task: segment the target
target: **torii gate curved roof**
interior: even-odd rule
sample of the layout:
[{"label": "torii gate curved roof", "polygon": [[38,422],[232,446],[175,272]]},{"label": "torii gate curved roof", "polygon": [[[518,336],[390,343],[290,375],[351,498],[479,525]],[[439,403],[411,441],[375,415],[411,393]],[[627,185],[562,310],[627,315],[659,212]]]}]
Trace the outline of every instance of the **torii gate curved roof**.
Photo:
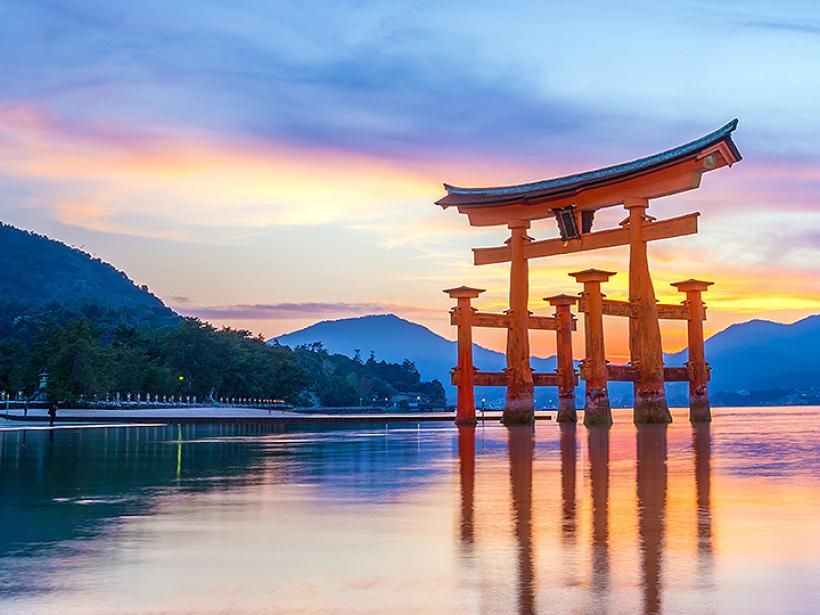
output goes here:
[{"label": "torii gate curved roof", "polygon": [[537,219],[551,216],[553,209],[572,204],[583,210],[592,210],[622,203],[624,198],[655,198],[699,187],[702,173],[739,162],[742,158],[730,135],[737,127],[738,120],[734,119],[719,129],[693,141],[657,154],[621,164],[553,179],[508,186],[477,188],[459,187],[444,183],[447,195],[435,202],[444,208],[455,206],[462,213],[469,214],[471,224],[482,226],[503,223],[509,219]]}]

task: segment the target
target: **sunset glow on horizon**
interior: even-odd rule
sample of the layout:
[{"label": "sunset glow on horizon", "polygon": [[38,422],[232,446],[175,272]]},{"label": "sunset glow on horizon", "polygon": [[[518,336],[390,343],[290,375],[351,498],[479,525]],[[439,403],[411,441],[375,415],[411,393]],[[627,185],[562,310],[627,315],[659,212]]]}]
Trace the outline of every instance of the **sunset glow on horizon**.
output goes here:
[{"label": "sunset glow on horizon", "polygon": [[[788,323],[820,312],[820,142],[815,102],[820,96],[820,36],[799,25],[820,20],[815,4],[788,2],[774,16],[765,4],[753,2],[737,8],[692,2],[646,12],[644,2],[588,7],[530,5],[424,5],[415,10],[377,3],[319,3],[314,6],[245,2],[235,6],[181,1],[160,12],[152,2],[129,6],[84,0],[62,8],[49,2],[3,3],[0,66],[7,81],[0,96],[0,220],[75,245],[113,264],[180,312],[272,337],[322,320],[391,312],[454,338],[443,288],[465,284],[488,289],[476,307],[497,311],[507,308],[508,266],[473,266],[471,248],[502,245],[506,228],[470,228],[465,216],[433,206],[445,181],[461,185],[494,185],[538,180],[631,160],[698,138],[736,116],[741,120],[735,138],[745,160],[705,176],[699,190],[654,201],[648,213],[665,218],[699,210],[699,235],[651,243],[650,262],[659,301],[678,304],[683,298],[669,283],[694,276],[716,282],[704,296],[708,307],[707,335],[755,317]],[[581,290],[566,273],[591,266],[619,272],[603,290],[613,300],[627,297],[627,248],[610,249],[532,261],[530,309],[537,314],[552,313],[541,297]],[[625,325],[609,322],[608,355],[622,362],[628,353]],[[686,346],[685,327],[664,325],[664,349],[671,352]],[[503,351],[503,330],[477,331],[476,342]],[[529,233],[538,240],[558,236],[553,220],[537,221]],[[533,354],[552,355],[553,336],[533,335]],[[601,213],[601,228],[615,226],[625,211],[615,207]],[[574,38],[581,26],[585,35],[581,45]]]}]

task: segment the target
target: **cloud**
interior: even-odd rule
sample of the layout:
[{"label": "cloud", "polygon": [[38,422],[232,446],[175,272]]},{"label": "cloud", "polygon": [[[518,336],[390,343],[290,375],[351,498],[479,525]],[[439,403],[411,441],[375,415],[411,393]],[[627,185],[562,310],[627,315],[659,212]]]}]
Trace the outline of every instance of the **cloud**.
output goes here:
[{"label": "cloud", "polygon": [[754,20],[738,21],[739,25],[756,28],[771,30],[802,33],[820,35],[820,25],[810,24],[811,23],[789,21],[768,19],[769,20]]},{"label": "cloud", "polygon": [[[502,75],[489,72],[459,45],[459,39],[475,37],[475,28],[457,36],[443,36],[442,26],[425,20],[418,10],[372,3],[329,3],[309,9],[302,3],[247,3],[240,7],[179,1],[172,7],[149,2],[121,7],[115,11],[100,2],[75,2],[70,11],[53,2],[31,7],[9,7],[17,27],[0,30],[0,51],[9,51],[0,63],[7,81],[6,98],[38,101],[75,124],[98,130],[125,117],[144,130],[190,129],[239,135],[249,139],[336,148],[404,159],[426,157],[433,147],[464,154],[481,142],[525,146],[539,140],[589,125],[595,118],[570,102],[534,96],[523,84],[531,80],[523,63]],[[451,10],[427,6],[422,12],[440,13],[446,24]],[[37,43],[53,31],[61,32],[44,48]]]},{"label": "cloud", "polygon": [[28,105],[0,109],[0,146],[5,176],[39,183],[43,204],[58,221],[103,231],[159,237],[194,238],[216,228],[225,238],[270,225],[309,225],[366,221],[384,216],[391,209],[402,207],[408,200],[425,202],[436,190],[434,180],[381,159],[333,149],[309,149],[285,145],[266,145],[181,133],[171,136],[132,136],[127,129],[111,128],[103,138],[98,133],[64,129],[58,120],[39,109]]},{"label": "cloud", "polygon": [[415,314],[437,314],[440,310],[419,306],[384,303],[347,303],[343,302],[333,303],[310,302],[302,303],[245,304],[218,306],[191,306],[184,302],[177,302],[171,297],[172,304],[176,304],[176,309],[185,315],[194,316],[205,319],[263,320],[268,319],[304,319],[330,317],[366,315],[390,313]]},{"label": "cloud", "polygon": [[[189,241],[245,238],[251,228],[269,225],[337,223],[376,227],[410,204],[426,206],[441,194],[440,182],[492,184],[537,179],[633,158],[692,138],[736,114],[735,106],[779,89],[773,85],[762,92],[741,68],[716,75],[693,70],[689,56],[674,54],[676,39],[689,45],[738,18],[732,14],[708,18],[695,9],[650,12],[526,4],[505,6],[422,3],[411,6],[374,2],[274,3],[246,1],[231,5],[180,0],[172,4],[148,1],[116,8],[96,0],[78,0],[69,6],[51,1],[8,6],[10,17],[0,25],[0,69],[5,75],[0,122],[0,147],[6,174],[40,184],[43,203],[59,221],[99,230]],[[803,125],[797,133],[780,113],[741,124],[759,150],[798,139],[816,150],[817,134]],[[635,32],[664,32],[665,41],[649,55],[632,44]],[[593,34],[583,47],[570,40],[579,24],[589,33],[605,28],[612,47],[606,54]],[[386,247],[425,240],[428,224],[383,241]],[[803,79],[807,95],[790,97],[790,105],[810,99],[814,81]],[[703,87],[709,92],[709,110],[685,102],[701,97]],[[744,38],[732,57],[760,51]],[[725,90],[732,91],[731,101],[715,99]],[[790,15],[788,23],[802,23],[799,15]]]},{"label": "cloud", "polygon": [[[455,164],[503,156],[523,166],[547,158],[562,160],[584,158],[592,150],[603,159],[617,160],[627,151],[671,143],[715,126],[766,95],[745,66],[761,66],[757,56],[765,53],[782,67],[787,59],[781,49],[760,50],[754,40],[738,39],[732,56],[745,58],[742,66],[716,73],[707,65],[693,66],[689,57],[678,49],[710,44],[736,17],[705,19],[703,11],[693,9],[640,11],[599,6],[544,5],[512,2],[500,8],[491,4],[344,2],[274,2],[208,3],[188,1],[132,3],[112,9],[108,3],[77,0],[69,9],[54,1],[7,7],[10,16],[0,30],[0,69],[5,74],[3,99],[36,102],[76,127],[103,132],[106,126],[124,123],[154,134],[186,130],[239,137],[253,141],[338,149],[411,162],[427,159],[431,154]],[[760,126],[784,133],[786,123],[760,113]],[[579,27],[589,34],[583,46],[576,43]],[[638,35],[653,52],[634,42]],[[772,76],[787,81],[788,73]],[[798,14],[789,23],[802,23]]]}]

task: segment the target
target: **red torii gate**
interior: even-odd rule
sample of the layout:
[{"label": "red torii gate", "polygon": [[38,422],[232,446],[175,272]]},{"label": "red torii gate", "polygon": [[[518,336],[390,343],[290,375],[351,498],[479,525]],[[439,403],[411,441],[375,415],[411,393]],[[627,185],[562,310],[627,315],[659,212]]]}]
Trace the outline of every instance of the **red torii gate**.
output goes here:
[{"label": "red torii gate", "polygon": [[[451,379],[459,387],[457,423],[475,423],[474,385],[507,386],[503,423],[528,423],[533,420],[534,386],[559,386],[559,422],[576,422],[574,394],[577,376],[572,365],[571,332],[576,326],[569,307],[576,302],[585,315],[586,351],[580,374],[586,382],[585,424],[612,424],[606,381],[634,381],[635,400],[633,418],[636,423],[670,423],[664,381],[689,381],[691,421],[711,421],[708,393],[709,369],[703,354],[703,324],[705,313],[701,295],[712,282],[689,280],[673,284],[688,297],[682,306],[657,304],[648,265],[647,242],[697,233],[698,212],[658,221],[645,213],[651,199],[699,188],[702,174],[742,160],[731,136],[737,125],[736,119],[708,135],[673,149],[627,163],[555,179],[510,186],[486,188],[462,188],[445,184],[447,195],[435,203],[445,208],[456,207],[475,226],[507,225],[511,232],[505,246],[473,249],[475,265],[510,262],[509,309],[503,314],[478,313],[470,304],[483,290],[463,287],[446,290],[458,303],[450,319],[459,329],[459,361]],[[619,302],[604,299],[600,285],[615,273],[592,269],[570,274],[585,286],[580,299],[563,295],[547,298],[556,310],[554,317],[533,316],[529,311],[528,259],[623,245],[629,245],[629,301]],[[472,330],[472,326],[507,328],[507,368],[501,373],[483,373],[472,367]],[[663,365],[659,322],[661,318],[685,319],[688,323],[689,360],[686,368],[670,368]],[[630,365],[624,366],[606,365],[602,315],[629,317]],[[530,366],[529,329],[548,329],[557,331],[558,371],[552,374],[534,374]],[[630,214],[617,228],[592,232],[596,210],[622,204]],[[561,238],[534,241],[527,233],[532,220],[555,217]]]}]

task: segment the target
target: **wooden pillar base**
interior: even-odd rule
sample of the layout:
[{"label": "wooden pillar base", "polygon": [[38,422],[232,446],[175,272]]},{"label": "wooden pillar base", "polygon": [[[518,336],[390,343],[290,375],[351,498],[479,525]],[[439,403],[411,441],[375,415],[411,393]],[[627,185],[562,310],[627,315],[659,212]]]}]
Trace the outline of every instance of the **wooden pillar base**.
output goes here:
[{"label": "wooden pillar base", "polygon": [[559,396],[558,405],[558,410],[556,420],[560,423],[577,423],[577,414],[574,393],[570,396]]},{"label": "wooden pillar base", "polygon": [[477,420],[475,416],[471,417],[457,417],[455,421],[455,425],[461,427],[468,427],[477,425]]},{"label": "wooden pillar base", "polygon": [[661,384],[661,388],[645,389],[636,390],[634,398],[633,421],[636,424],[666,424],[672,422],[671,414],[668,408],[665,392]]},{"label": "wooden pillar base", "polygon": [[610,403],[606,387],[593,387],[587,386],[585,398],[584,421],[584,426],[611,426],[613,422]]},{"label": "wooden pillar base", "polygon": [[690,391],[689,402],[690,412],[689,417],[691,423],[711,423],[711,407],[707,386],[697,387],[696,391]]},{"label": "wooden pillar base", "polygon": [[524,384],[513,385],[507,386],[506,400],[501,421],[505,425],[524,424],[532,424],[534,421],[534,390],[532,385]]}]

